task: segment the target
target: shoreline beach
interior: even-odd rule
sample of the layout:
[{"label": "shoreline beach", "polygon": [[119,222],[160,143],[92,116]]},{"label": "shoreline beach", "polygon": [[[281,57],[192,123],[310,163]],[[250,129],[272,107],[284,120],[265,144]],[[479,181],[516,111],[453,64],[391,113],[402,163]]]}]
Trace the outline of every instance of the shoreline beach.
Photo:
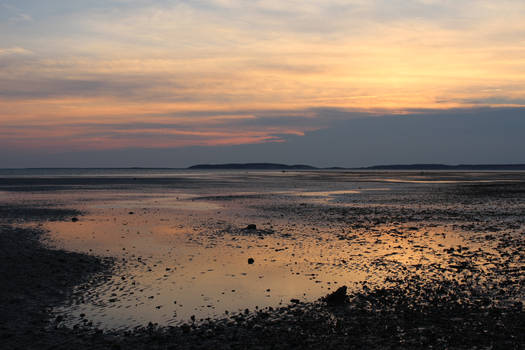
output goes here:
[{"label": "shoreline beach", "polygon": [[[494,348],[519,349],[525,345],[524,282],[525,175],[518,173],[467,174],[443,173],[437,175],[360,173],[355,175],[334,172],[320,181],[318,172],[298,172],[290,174],[241,172],[193,178],[169,179],[91,179],[0,179],[1,257],[2,275],[0,337],[5,348],[109,349],[264,348],[423,348]],[[148,275],[162,269],[164,277],[150,288],[159,288],[155,300],[162,308],[152,310],[152,316],[172,307],[157,300],[176,292],[164,288],[173,281],[186,289],[213,278],[213,270],[185,284],[177,273],[185,268],[192,277],[192,262],[180,262],[195,246],[206,256],[216,257],[214,251],[231,247],[232,255],[256,257],[241,267],[282,273],[281,264],[290,268],[309,296],[287,294],[282,304],[234,310],[216,317],[181,318],[175,325],[154,322],[117,329],[102,327],[91,319],[90,310],[103,310],[104,314],[119,315],[132,294],[135,301],[147,298]],[[147,255],[141,239],[167,247],[166,255]],[[366,274],[350,282],[346,274],[366,267]],[[116,300],[110,303],[104,287],[112,282]],[[254,273],[247,269],[247,277],[239,274],[224,283],[250,278]],[[295,264],[306,256],[308,250],[311,262],[295,268]],[[219,310],[228,298],[209,302]],[[272,287],[268,304],[281,291]],[[137,238],[138,231],[150,234],[145,238]],[[202,268],[214,269],[212,258],[208,265]],[[120,227],[114,239],[107,238]],[[318,274],[310,281],[307,274]],[[140,306],[149,307],[147,299]],[[168,260],[171,270],[164,269]]]}]

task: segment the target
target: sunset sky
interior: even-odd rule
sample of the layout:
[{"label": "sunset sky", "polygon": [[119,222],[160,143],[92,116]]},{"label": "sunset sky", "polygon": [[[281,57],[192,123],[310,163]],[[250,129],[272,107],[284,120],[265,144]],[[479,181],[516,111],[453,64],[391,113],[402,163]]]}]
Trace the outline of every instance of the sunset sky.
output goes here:
[{"label": "sunset sky", "polygon": [[[39,0],[0,0],[0,167],[63,166],[184,166],[199,162],[248,161],[301,161],[316,165],[329,165],[325,153],[331,153],[330,165],[349,166],[371,165],[375,162],[525,162],[525,156],[514,148],[525,149],[525,141],[519,141],[525,130],[525,0],[259,0],[93,0],[89,1]],[[441,149],[436,143],[427,153],[394,158],[390,144],[369,140],[393,120],[401,121],[390,130],[434,133],[430,129],[445,122],[456,148]],[[329,149],[334,136],[328,131],[356,130],[359,122],[360,136],[373,146],[383,144],[385,148],[367,146],[354,155],[362,143],[341,143],[338,153]],[[425,140],[405,136],[403,149],[424,149]],[[300,152],[299,143],[311,146],[310,159]],[[463,144],[459,124],[474,141]],[[472,147],[472,143],[485,141],[487,150]]]}]

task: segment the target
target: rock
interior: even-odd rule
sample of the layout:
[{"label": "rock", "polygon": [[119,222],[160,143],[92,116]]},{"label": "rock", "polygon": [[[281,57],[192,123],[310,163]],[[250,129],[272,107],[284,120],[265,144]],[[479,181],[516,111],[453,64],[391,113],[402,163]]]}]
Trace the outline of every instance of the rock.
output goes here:
[{"label": "rock", "polygon": [[257,228],[256,224],[250,224],[248,225],[247,225],[246,229],[249,230],[256,230]]},{"label": "rock", "polygon": [[80,220],[78,218],[74,217],[70,220],[73,222],[77,222]]},{"label": "rock", "polygon": [[300,303],[300,300],[298,299],[291,299],[290,302],[296,304]]},{"label": "rock", "polygon": [[253,258],[249,258],[248,260],[248,264],[253,264],[254,263],[254,259]]},{"label": "rock", "polygon": [[327,304],[331,306],[335,306],[344,304],[348,302],[347,290],[347,286],[342,286],[332,293],[327,295],[324,299],[324,300]]},{"label": "rock", "polygon": [[134,213],[135,212],[131,211],[130,210],[129,215],[133,215]]},{"label": "rock", "polygon": [[185,333],[189,333],[191,329],[191,327],[187,324],[182,324],[184,325],[180,325],[182,326],[180,327],[184,334]]}]

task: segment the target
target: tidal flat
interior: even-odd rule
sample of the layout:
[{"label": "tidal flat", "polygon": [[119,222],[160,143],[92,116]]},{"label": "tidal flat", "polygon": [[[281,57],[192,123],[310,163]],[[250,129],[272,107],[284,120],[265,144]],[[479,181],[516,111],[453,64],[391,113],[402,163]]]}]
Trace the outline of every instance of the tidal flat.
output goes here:
[{"label": "tidal flat", "polygon": [[525,295],[525,172],[314,171],[150,171],[128,170],[115,172],[0,174],[1,309],[0,337],[6,349],[76,349],[297,348],[476,348],[520,349],[525,347],[525,320],[523,306]]}]

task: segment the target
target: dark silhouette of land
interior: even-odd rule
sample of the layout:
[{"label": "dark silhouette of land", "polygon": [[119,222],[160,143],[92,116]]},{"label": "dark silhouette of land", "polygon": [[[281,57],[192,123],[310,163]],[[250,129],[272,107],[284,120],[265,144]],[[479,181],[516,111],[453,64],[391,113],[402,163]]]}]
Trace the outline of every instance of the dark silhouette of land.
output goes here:
[{"label": "dark silhouette of land", "polygon": [[383,165],[379,165],[357,168],[331,167],[321,168],[302,164],[294,165],[290,165],[274,163],[230,163],[226,164],[200,164],[188,167],[188,169],[197,170],[481,170],[499,170],[503,171],[512,170],[525,170],[525,164],[461,164],[457,165],[435,164],[405,164]]},{"label": "dark silhouette of land", "polygon": [[254,170],[311,170],[320,169],[309,165],[303,165],[299,164],[295,165],[289,165],[273,163],[230,163],[228,164],[201,164],[192,166],[187,169],[204,170],[219,169],[230,170],[228,169],[237,170],[241,169]]},{"label": "dark silhouette of land", "polygon": [[503,171],[512,170],[525,170],[525,164],[461,164],[457,165],[435,164],[409,164],[407,165],[380,165],[361,168],[359,169],[374,170],[499,170]]}]

